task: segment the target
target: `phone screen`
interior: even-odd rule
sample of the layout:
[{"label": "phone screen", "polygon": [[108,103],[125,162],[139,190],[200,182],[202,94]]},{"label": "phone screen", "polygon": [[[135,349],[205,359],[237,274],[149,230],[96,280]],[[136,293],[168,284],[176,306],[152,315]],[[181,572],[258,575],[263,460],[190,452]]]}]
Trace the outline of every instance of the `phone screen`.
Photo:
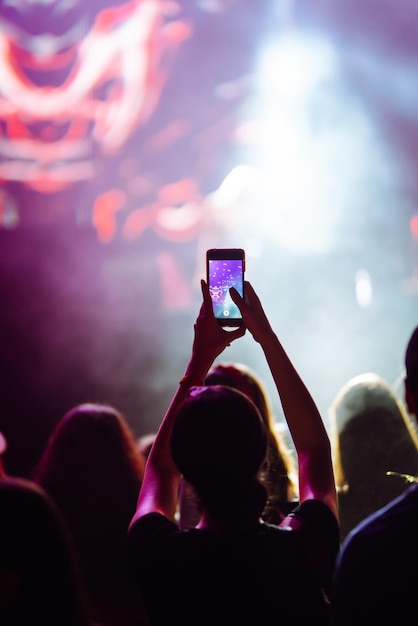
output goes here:
[{"label": "phone screen", "polygon": [[[244,255],[241,249],[224,250],[219,249],[207,252],[207,274],[209,291],[211,296],[214,314],[221,325],[230,326],[238,325],[242,323],[241,313],[231,298],[229,292],[229,288],[234,287],[242,297],[243,295],[244,265]],[[234,256],[239,258],[228,258]]]}]

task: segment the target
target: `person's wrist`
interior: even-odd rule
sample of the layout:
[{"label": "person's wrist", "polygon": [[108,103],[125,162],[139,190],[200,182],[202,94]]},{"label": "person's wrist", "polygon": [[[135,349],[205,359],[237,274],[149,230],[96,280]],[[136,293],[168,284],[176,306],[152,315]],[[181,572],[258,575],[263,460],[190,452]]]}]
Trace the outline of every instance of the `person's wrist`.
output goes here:
[{"label": "person's wrist", "polygon": [[212,345],[210,351],[207,347],[205,350],[193,350],[188,364],[185,371],[185,374],[201,377],[203,381],[207,373],[219,352],[220,351],[214,352]]},{"label": "person's wrist", "polygon": [[187,374],[187,373],[179,380],[179,385],[195,386],[199,386],[203,385],[204,378],[201,376],[194,374]]},{"label": "person's wrist", "polygon": [[192,356],[192,357],[185,371],[184,375],[180,380],[180,384],[187,384],[191,386],[200,386],[204,384],[205,378],[211,364],[204,363]]},{"label": "person's wrist", "polygon": [[265,329],[254,334],[254,339],[263,347],[269,347],[270,345],[278,340],[277,336],[271,327],[266,329]]}]

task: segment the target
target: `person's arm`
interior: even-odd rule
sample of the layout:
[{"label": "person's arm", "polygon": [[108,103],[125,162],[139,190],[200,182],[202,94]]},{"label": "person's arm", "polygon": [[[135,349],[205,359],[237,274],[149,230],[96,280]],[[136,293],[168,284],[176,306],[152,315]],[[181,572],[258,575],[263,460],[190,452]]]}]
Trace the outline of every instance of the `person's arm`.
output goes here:
[{"label": "person's arm", "polygon": [[337,499],[329,438],[314,400],[286,353],[277,336],[271,327],[260,302],[250,283],[245,282],[245,296],[243,300],[236,290],[231,289],[231,297],[240,309],[246,327],[263,349],[280,398],[286,420],[297,452],[299,480],[299,499],[301,503],[306,500],[313,499],[322,501],[328,506],[338,519]]},{"label": "person's arm", "polygon": [[245,333],[245,325],[236,330],[227,331],[222,328],[214,318],[211,299],[206,282],[201,280],[203,300],[199,315],[194,326],[194,338],[191,356],[184,375],[159,428],[146,464],[145,473],[141,487],[136,511],[131,524],[140,517],[152,512],[158,512],[172,520],[176,512],[180,474],[171,456],[170,445],[171,434],[176,414],[191,387],[204,385],[204,380],[209,369],[215,359],[231,342]]}]

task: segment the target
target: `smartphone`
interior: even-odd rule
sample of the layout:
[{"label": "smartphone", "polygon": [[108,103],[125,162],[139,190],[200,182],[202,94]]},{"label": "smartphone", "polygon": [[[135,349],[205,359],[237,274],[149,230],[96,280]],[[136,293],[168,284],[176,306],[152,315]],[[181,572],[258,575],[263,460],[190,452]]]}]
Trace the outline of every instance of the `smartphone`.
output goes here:
[{"label": "smartphone", "polygon": [[207,282],[212,302],[214,315],[221,326],[238,326],[242,324],[241,314],[238,308],[231,298],[229,292],[230,287],[234,287],[243,298],[244,292],[245,252],[242,248],[215,248],[207,250],[206,254],[207,270]]}]

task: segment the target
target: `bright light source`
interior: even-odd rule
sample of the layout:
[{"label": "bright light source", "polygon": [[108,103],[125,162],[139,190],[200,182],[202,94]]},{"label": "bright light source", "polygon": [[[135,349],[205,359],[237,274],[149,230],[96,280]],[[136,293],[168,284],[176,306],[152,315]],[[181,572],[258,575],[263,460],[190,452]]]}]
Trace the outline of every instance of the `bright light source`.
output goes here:
[{"label": "bright light source", "polygon": [[335,52],[329,43],[324,39],[317,37],[303,37],[299,34],[289,34],[276,43],[265,48],[260,57],[258,74],[259,86],[264,93],[274,93],[283,97],[287,100],[304,98],[310,95],[320,82],[334,77],[338,70]]},{"label": "bright light source", "polygon": [[241,164],[232,169],[223,180],[219,187],[213,195],[213,201],[222,206],[230,206],[239,198],[243,191],[257,179],[257,174],[253,167],[243,164]]},{"label": "bright light source", "polygon": [[318,35],[292,32],[265,46],[258,59],[255,95],[248,105],[247,118],[255,121],[256,136],[251,163],[258,176],[251,179],[251,206],[247,195],[247,213],[252,215],[252,232],[262,239],[272,239],[282,247],[297,253],[328,254],[338,242],[337,238],[340,231],[340,220],[349,207],[352,215],[369,201],[370,180],[382,181],[384,194],[397,175],[397,167],[363,101],[356,96],[343,80],[336,50],[331,42]]},{"label": "bright light source", "polygon": [[357,304],[362,308],[368,308],[372,301],[373,296],[373,292],[372,283],[370,275],[367,271],[363,269],[359,269],[356,273],[355,278],[355,284],[356,296]]}]

